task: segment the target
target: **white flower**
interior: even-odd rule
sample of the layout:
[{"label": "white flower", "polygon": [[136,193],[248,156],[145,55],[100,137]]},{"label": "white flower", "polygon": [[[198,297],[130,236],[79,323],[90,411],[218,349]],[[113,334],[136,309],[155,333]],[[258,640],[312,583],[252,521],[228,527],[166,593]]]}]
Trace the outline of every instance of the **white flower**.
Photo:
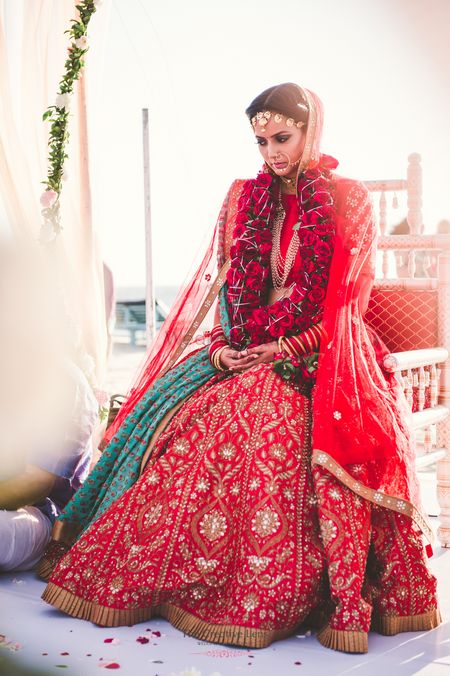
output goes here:
[{"label": "white flower", "polygon": [[333,416],[336,420],[339,420],[343,417],[342,416],[341,412],[337,411],[334,411]]},{"label": "white flower", "polygon": [[79,49],[84,50],[88,48],[88,43],[87,36],[81,36],[81,37],[74,40],[75,46]]},{"label": "white flower", "polygon": [[58,108],[63,108],[66,110],[64,111],[69,111],[71,103],[71,98],[70,94],[66,93],[62,94],[58,94],[56,97],[55,102],[55,106]]},{"label": "white flower", "polygon": [[51,223],[44,223],[41,227],[39,238],[39,240],[42,244],[46,244],[51,242],[55,239],[56,235],[55,231]]},{"label": "white flower", "polygon": [[82,370],[88,379],[93,374],[95,367],[95,362],[92,356],[88,354],[84,354],[81,360],[81,364],[80,365]]}]

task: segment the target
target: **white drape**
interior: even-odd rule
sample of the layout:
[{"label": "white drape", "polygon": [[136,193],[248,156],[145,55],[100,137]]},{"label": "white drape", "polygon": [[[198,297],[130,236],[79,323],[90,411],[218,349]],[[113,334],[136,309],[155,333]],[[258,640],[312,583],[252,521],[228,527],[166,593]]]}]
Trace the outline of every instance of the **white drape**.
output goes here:
[{"label": "white drape", "polygon": [[[42,112],[54,102],[59,81],[63,73],[69,39],[64,33],[70,26],[70,20],[76,17],[75,0],[0,0],[0,195],[9,229],[16,240],[36,241],[41,223],[39,198],[44,188],[41,182],[46,176],[47,138],[48,124],[42,121]],[[56,249],[57,266],[62,274],[61,282],[68,300],[69,311],[79,328],[85,351],[94,358],[97,384],[101,384],[105,370],[107,345],[104,304],[103,270],[95,226],[92,220],[88,152],[88,129],[85,78],[76,83],[71,110],[69,156],[66,167],[68,178],[64,183],[61,199],[61,219],[63,231],[59,237]],[[92,16],[91,23],[105,22],[108,14],[103,7]],[[87,72],[90,60],[97,58],[100,50],[97,44],[86,53]],[[97,39],[101,32],[95,30]]]}]

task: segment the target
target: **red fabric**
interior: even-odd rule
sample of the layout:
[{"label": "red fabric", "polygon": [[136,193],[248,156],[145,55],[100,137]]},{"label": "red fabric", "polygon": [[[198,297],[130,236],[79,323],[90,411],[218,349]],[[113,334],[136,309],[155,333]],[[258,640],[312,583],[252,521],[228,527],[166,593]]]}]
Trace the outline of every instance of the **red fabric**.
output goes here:
[{"label": "red fabric", "polygon": [[372,340],[363,320],[371,291],[374,275],[374,260],[376,249],[376,232],[371,203],[367,189],[360,183],[338,177],[336,187],[338,216],[336,240],[325,305],[323,325],[329,340],[322,342],[314,403],[314,449],[325,452],[343,466],[355,463],[369,463],[368,483],[373,488],[409,501],[419,507],[418,483],[414,468],[414,448],[408,428],[408,408],[399,384],[394,377],[383,372],[377,361],[383,351],[382,342]]},{"label": "red fabric", "polygon": [[[299,214],[298,201],[296,195],[282,194],[282,202],[285,213],[285,219],[282,228],[280,246],[282,256],[285,258],[294,231],[292,230],[293,226],[297,223]],[[301,252],[299,247],[299,249],[292,268],[286,282],[287,287],[294,283],[301,268]]]}]

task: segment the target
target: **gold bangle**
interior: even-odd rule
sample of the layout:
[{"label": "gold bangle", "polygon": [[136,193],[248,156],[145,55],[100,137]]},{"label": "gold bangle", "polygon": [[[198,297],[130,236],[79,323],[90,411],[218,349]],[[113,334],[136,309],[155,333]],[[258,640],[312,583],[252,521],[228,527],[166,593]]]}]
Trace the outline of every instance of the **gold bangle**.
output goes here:
[{"label": "gold bangle", "polygon": [[278,350],[280,353],[284,351],[283,348],[283,346],[284,336],[280,336],[278,339],[277,343],[278,345]]},{"label": "gold bangle", "polygon": [[220,359],[222,352],[226,349],[227,349],[228,345],[225,345],[217,350],[214,354],[213,357],[213,366],[218,370],[223,372],[227,370],[220,365]]}]

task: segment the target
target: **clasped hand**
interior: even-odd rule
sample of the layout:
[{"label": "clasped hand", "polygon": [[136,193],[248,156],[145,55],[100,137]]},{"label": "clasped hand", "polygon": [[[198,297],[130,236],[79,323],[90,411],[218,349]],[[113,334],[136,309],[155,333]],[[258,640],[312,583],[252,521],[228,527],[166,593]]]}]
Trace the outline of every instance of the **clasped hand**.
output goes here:
[{"label": "clasped hand", "polygon": [[279,352],[277,341],[272,342],[240,351],[229,348],[222,351],[220,358],[220,363],[223,368],[231,372],[243,372],[258,364],[272,362],[275,355]]}]

